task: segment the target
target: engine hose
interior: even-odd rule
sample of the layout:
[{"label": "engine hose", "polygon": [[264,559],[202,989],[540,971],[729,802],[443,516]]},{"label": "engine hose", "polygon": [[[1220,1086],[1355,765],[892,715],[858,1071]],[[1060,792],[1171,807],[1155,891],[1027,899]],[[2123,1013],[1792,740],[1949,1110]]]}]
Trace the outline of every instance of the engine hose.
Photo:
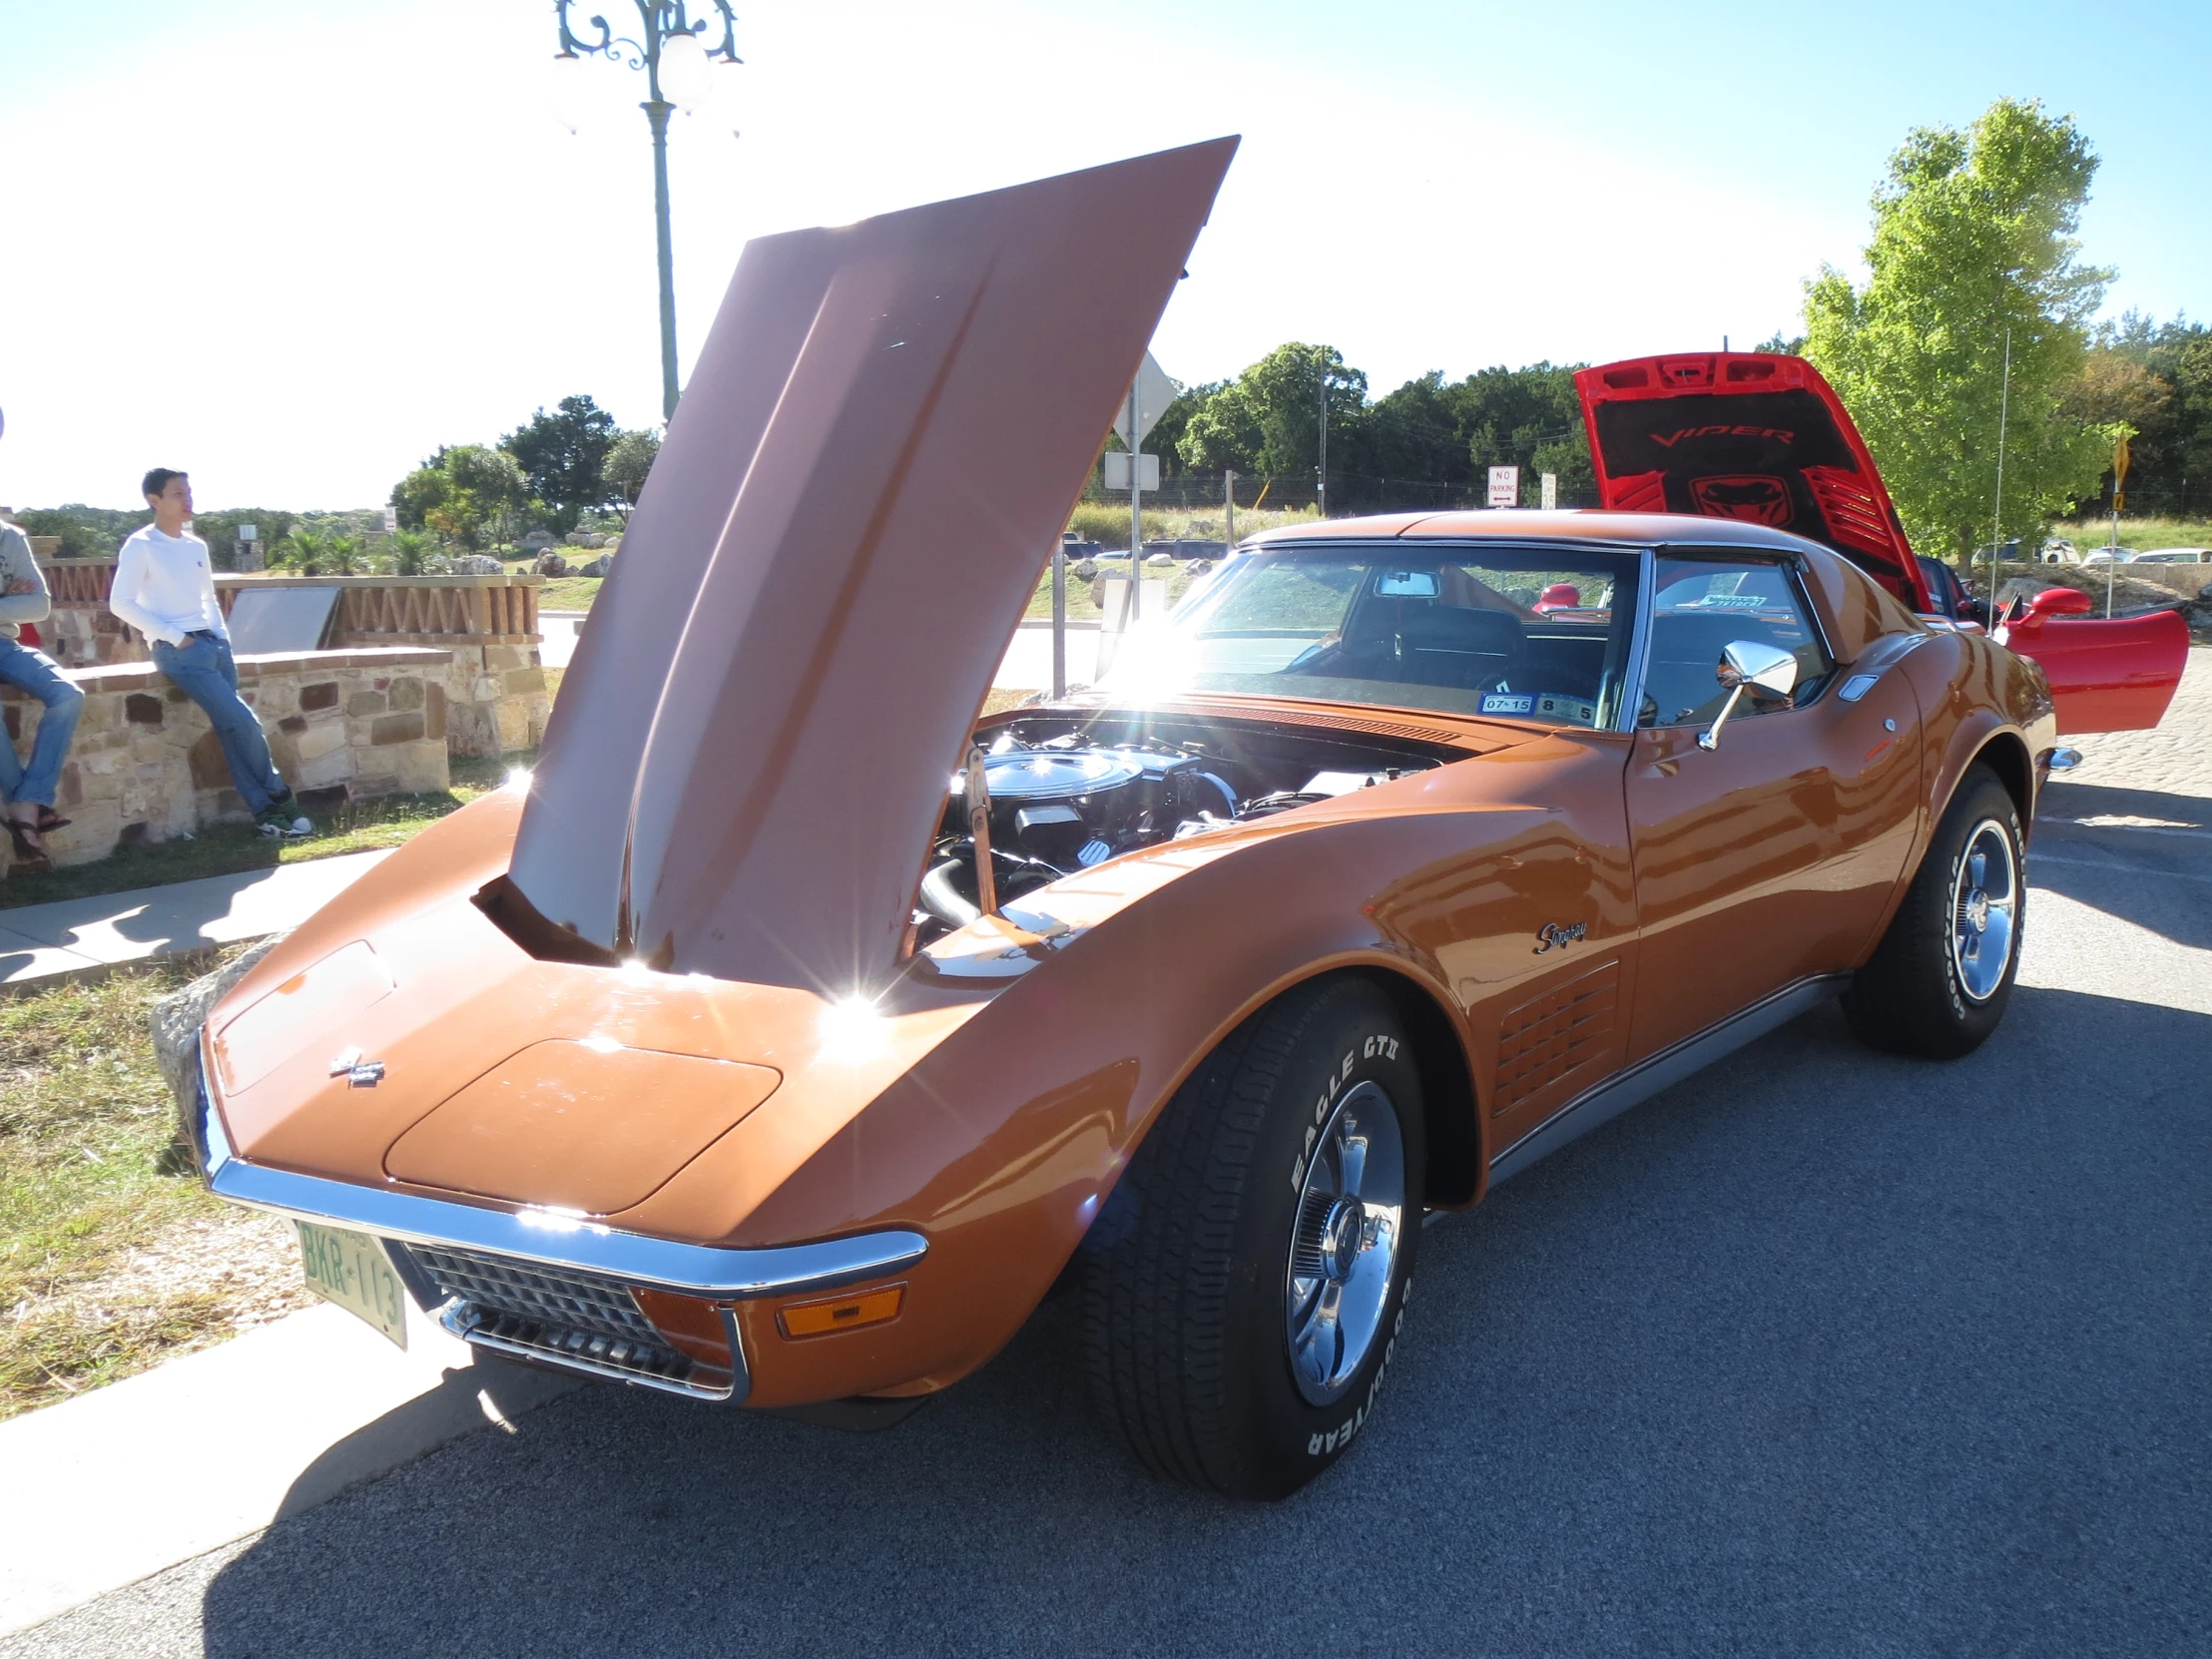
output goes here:
[{"label": "engine hose", "polygon": [[948,858],[930,867],[920,882],[919,900],[922,907],[949,927],[957,929],[977,920],[982,913],[979,906],[961,894],[953,884],[951,875],[962,867],[962,859]]}]

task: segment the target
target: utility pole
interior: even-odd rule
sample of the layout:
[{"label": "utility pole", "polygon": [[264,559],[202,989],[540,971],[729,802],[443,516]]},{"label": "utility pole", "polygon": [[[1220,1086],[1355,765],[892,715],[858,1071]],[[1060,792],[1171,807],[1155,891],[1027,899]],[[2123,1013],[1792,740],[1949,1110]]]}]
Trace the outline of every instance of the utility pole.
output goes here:
[{"label": "utility pole", "polygon": [[1325,520],[1328,516],[1327,498],[1328,424],[1328,388],[1325,367],[1321,380],[1320,391],[1319,482],[1319,500],[1320,516]]},{"label": "utility pole", "polygon": [[1140,448],[1144,429],[1140,404],[1141,373],[1133,379],[1129,392],[1131,533],[1130,546],[1130,583],[1124,627],[1124,638],[1133,631],[1140,615],[1142,574],[1141,477]]},{"label": "utility pole", "polygon": [[1234,486],[1238,476],[1233,470],[1225,470],[1224,480],[1225,494],[1225,553],[1233,551],[1236,544],[1235,525],[1236,504],[1234,494]]},{"label": "utility pole", "polygon": [[1064,541],[1055,544],[1052,560],[1052,697],[1056,703],[1066,697],[1065,631],[1066,615],[1066,557]]},{"label": "utility pole", "polygon": [[2001,512],[2003,468],[2008,405],[2010,326],[2004,333],[2003,371],[2000,386],[2000,413],[1997,445],[1995,495],[1993,510],[1990,585],[1988,603],[1992,617],[1996,602],[2001,544]]}]

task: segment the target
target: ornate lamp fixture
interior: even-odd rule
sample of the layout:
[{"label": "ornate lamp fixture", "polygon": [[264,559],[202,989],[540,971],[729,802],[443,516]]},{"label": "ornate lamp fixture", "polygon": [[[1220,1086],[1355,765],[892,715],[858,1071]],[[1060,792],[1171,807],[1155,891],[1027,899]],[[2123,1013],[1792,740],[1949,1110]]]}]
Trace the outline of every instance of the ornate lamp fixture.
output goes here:
[{"label": "ornate lamp fixture", "polygon": [[711,91],[713,62],[742,63],[735,50],[735,19],[730,0],[709,0],[723,27],[722,42],[710,48],[703,41],[711,20],[690,21],[684,0],[634,0],[641,22],[640,37],[617,36],[603,15],[590,16],[587,30],[597,30],[596,40],[578,36],[571,28],[572,0],[556,0],[561,48],[558,59],[600,56],[646,70],[649,96],[641,106],[648,117],[653,143],[662,362],[664,386],[664,418],[672,417],[679,398],[667,158],[668,119],[676,109],[695,110]]}]

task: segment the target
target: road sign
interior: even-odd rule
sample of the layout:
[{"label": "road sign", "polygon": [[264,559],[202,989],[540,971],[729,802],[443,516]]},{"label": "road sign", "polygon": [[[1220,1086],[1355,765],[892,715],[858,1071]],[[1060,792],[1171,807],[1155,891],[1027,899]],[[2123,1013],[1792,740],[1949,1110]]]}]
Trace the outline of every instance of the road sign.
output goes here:
[{"label": "road sign", "polygon": [[2115,514],[2124,509],[2124,482],[2131,463],[2131,454],[2128,438],[2116,438],[2113,459],[2114,483],[2113,510]]},{"label": "road sign", "polygon": [[1487,505],[1492,508],[1512,508],[1518,505],[1518,478],[1519,470],[1517,466],[1490,466],[1488,470],[1488,484]]},{"label": "road sign", "polygon": [[258,526],[253,524],[243,524],[237,527],[237,539],[246,542],[252,542],[258,540]]},{"label": "road sign", "polygon": [[[1109,490],[1127,490],[1130,486],[1130,455],[1125,452],[1108,451],[1103,456],[1103,486]],[[1152,453],[1141,453],[1138,457],[1138,477],[1142,490],[1158,491],[1160,456]]]},{"label": "road sign", "polygon": [[1540,474],[1540,505],[1543,510],[1549,511],[1557,509],[1557,475],[1547,472]]},{"label": "road sign", "polygon": [[[1163,370],[1148,350],[1136,378],[1136,402],[1140,428],[1133,440],[1129,429],[1131,398],[1124,396],[1114,427],[1130,450],[1137,449],[1177,394],[1179,387]],[[1153,483],[1147,482],[1145,487],[1156,487]]]}]

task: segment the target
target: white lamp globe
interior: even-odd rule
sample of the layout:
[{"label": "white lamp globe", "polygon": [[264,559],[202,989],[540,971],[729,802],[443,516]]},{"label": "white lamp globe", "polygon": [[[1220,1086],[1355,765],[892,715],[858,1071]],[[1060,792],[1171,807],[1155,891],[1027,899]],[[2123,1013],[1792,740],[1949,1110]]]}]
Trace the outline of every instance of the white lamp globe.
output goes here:
[{"label": "white lamp globe", "polygon": [[694,111],[704,104],[712,91],[712,68],[706,51],[695,34],[674,34],[663,41],[659,59],[659,80],[663,97],[686,112]]}]

